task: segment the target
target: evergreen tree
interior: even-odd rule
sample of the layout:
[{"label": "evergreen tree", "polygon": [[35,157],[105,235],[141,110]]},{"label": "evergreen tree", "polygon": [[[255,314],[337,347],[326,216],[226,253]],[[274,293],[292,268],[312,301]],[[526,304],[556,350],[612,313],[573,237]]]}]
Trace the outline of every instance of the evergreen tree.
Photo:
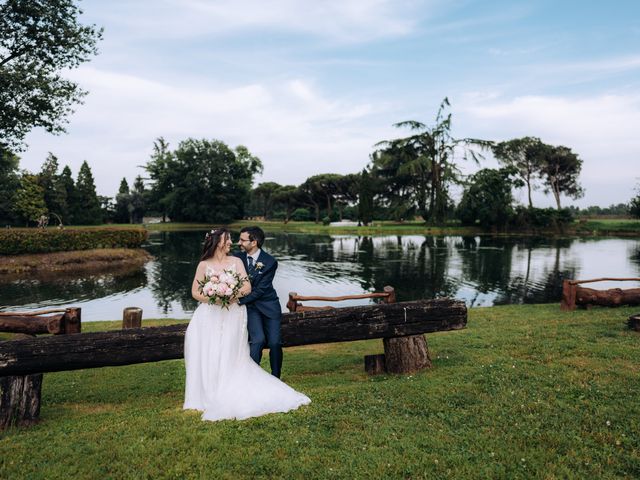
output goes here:
[{"label": "evergreen tree", "polygon": [[0,225],[13,224],[16,220],[15,215],[15,211],[13,207],[15,200],[15,195],[20,186],[20,180],[18,174],[19,158],[8,150],[4,149],[0,145]]},{"label": "evergreen tree", "polygon": [[127,180],[124,177],[121,181],[118,193],[116,196],[116,200],[114,220],[115,223],[131,223],[130,203],[131,204],[130,192]]},{"label": "evergreen tree", "polygon": [[372,221],[373,211],[373,191],[371,177],[367,170],[363,169],[360,177],[359,188],[359,196],[358,211],[359,219],[365,227]]},{"label": "evergreen tree", "polygon": [[60,215],[64,224],[74,224],[75,222],[74,215],[81,207],[78,202],[77,192],[70,168],[66,165],[63,169],[61,174],[58,178],[58,187],[64,196],[66,202],[61,207]]},{"label": "evergreen tree", "polygon": [[137,224],[142,223],[145,211],[145,193],[144,184],[141,176],[139,174],[134,181],[133,189],[130,196],[131,200],[130,206],[131,216],[131,223]]},{"label": "evergreen tree", "polygon": [[58,173],[59,166],[57,157],[50,152],[42,166],[39,176],[39,183],[43,189],[45,202],[49,214],[58,217],[59,222],[63,211],[67,210],[67,196],[66,191]]},{"label": "evergreen tree", "polygon": [[27,226],[32,222],[37,223],[40,217],[47,214],[46,204],[44,198],[44,189],[39,185],[38,176],[24,172],[20,180],[20,187],[14,198],[14,210],[19,219]]},{"label": "evergreen tree", "polygon": [[77,198],[76,207],[80,207],[74,213],[74,219],[76,224],[83,225],[99,224],[103,223],[101,207],[96,191],[94,180],[91,170],[87,162],[85,160],[81,165],[76,182]]}]

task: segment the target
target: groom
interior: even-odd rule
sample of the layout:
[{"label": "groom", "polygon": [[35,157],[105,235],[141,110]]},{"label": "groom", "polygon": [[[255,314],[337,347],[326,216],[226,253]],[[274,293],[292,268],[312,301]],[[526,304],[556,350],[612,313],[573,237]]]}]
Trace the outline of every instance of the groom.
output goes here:
[{"label": "groom", "polygon": [[247,319],[251,358],[260,365],[263,348],[268,347],[270,351],[270,359],[271,373],[276,377],[280,378],[283,357],[281,339],[281,309],[279,300],[272,284],[278,264],[273,257],[261,249],[265,236],[263,230],[256,226],[242,228],[238,244],[242,251],[236,254],[243,262],[251,283],[252,289],[251,293],[239,299],[239,304],[247,306]]}]

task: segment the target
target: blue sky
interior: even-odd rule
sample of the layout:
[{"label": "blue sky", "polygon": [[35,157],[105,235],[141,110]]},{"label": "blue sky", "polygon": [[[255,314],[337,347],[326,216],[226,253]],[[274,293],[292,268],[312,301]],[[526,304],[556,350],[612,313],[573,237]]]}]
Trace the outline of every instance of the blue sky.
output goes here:
[{"label": "blue sky", "polygon": [[[310,175],[328,172],[347,173],[360,171],[367,163],[376,142],[403,134],[391,124],[411,118],[431,125],[441,100],[447,95],[452,106],[454,136],[499,140],[536,135],[547,143],[571,147],[584,161],[581,179],[587,195],[575,203],[582,206],[628,202],[640,175],[640,1],[547,1],[331,0],[311,2],[288,0],[211,1],[199,0],[82,1],[83,21],[105,27],[98,57],[66,75],[91,92],[69,121],[68,134],[57,137],[36,130],[26,138],[30,148],[22,154],[21,167],[37,172],[49,150],[76,173],[85,158],[94,172],[99,194],[113,196],[123,175],[131,182],[149,157],[155,139],[163,135],[173,148],[186,137],[219,139],[232,146],[244,144],[264,162],[264,174],[256,180],[298,185]],[[553,205],[552,197],[537,191],[534,205]],[[480,167],[462,164],[467,174]],[[497,164],[489,157],[482,166],[493,167]],[[517,200],[525,202],[524,191]]]}]

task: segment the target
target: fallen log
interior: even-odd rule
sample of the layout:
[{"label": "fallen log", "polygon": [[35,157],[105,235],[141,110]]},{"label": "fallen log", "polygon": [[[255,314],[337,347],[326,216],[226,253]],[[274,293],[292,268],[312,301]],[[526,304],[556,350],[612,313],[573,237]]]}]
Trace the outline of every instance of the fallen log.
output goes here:
[{"label": "fallen log", "polygon": [[[151,327],[108,332],[87,333],[76,335],[16,340],[0,342],[0,376],[4,376],[124,365],[182,358],[186,324],[161,327]],[[467,324],[467,310],[464,302],[448,299],[437,299],[401,303],[358,306],[310,312],[283,313],[282,326],[283,347],[313,344],[382,338],[401,337],[426,333],[462,329]]]}]

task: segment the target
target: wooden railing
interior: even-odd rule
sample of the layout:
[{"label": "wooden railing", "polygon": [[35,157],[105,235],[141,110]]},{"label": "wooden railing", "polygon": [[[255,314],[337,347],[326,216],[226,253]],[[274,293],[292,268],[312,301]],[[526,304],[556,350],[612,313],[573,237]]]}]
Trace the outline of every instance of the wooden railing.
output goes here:
[{"label": "wooden railing", "polygon": [[63,309],[53,309],[30,312],[17,313],[15,312],[0,312],[0,332],[25,334],[29,335],[44,334],[52,334],[56,335],[77,333],[81,332],[81,308],[65,308]]},{"label": "wooden railing", "polygon": [[290,312],[295,312],[312,311],[333,309],[333,306],[305,306],[298,302],[303,301],[324,301],[335,302],[356,299],[381,298],[383,302],[388,304],[396,302],[396,298],[395,289],[390,286],[385,286],[383,292],[362,294],[347,295],[334,297],[322,296],[302,296],[295,292],[290,292],[287,307]]},{"label": "wooden railing", "polygon": [[640,278],[623,278],[603,277],[589,280],[564,280],[563,284],[561,304],[561,309],[565,311],[573,310],[578,306],[583,306],[587,308],[594,305],[615,307],[625,305],[640,305],[640,288],[628,289],[624,290],[619,288],[600,290],[581,287],[581,284],[605,281],[640,281]]}]

